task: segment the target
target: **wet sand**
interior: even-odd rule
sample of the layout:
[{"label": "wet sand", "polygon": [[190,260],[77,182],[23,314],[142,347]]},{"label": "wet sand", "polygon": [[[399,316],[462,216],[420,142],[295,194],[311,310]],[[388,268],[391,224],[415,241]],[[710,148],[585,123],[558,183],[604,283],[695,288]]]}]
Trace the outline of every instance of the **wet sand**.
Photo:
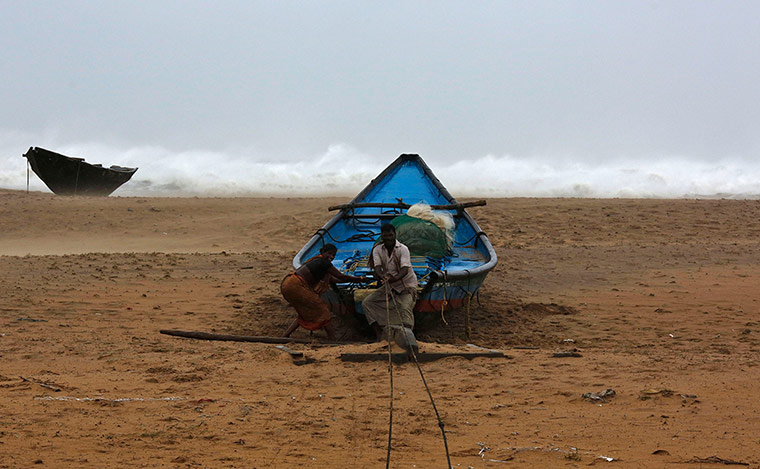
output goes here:
[{"label": "wet sand", "polygon": [[[301,246],[331,215],[326,209],[348,198],[63,198],[47,194],[0,190],[0,468],[51,467],[385,467],[388,438],[390,384],[387,362],[346,363],[338,359],[341,353],[383,352],[383,345],[370,343],[323,347],[301,343],[288,346],[305,356],[296,360],[271,344],[192,340],[159,334],[161,328],[262,336],[280,335],[294,315],[279,295],[278,285]],[[760,327],[758,283],[760,276],[760,201],[721,200],[488,199],[488,206],[468,210],[491,238],[500,263],[488,277],[472,310],[472,335],[466,338],[462,311],[446,312],[447,325],[435,319],[417,333],[422,351],[472,351],[467,343],[503,351],[511,358],[447,358],[421,365],[444,423],[453,467],[583,467],[591,464],[621,468],[658,467],[714,467],[731,462],[760,468]],[[394,367],[392,467],[446,467],[446,456],[441,433],[417,368],[409,363]],[[581,397],[608,389],[616,392],[602,401]],[[308,339],[308,333],[300,329],[293,336]]]}]

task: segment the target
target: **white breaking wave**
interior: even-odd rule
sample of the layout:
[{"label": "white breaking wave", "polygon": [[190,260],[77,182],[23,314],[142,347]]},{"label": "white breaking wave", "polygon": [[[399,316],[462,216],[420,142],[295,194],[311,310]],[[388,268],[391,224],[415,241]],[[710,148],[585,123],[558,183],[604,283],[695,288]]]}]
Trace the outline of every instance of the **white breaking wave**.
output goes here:
[{"label": "white breaking wave", "polygon": [[[431,155],[421,154],[434,173],[455,197],[544,197],[651,198],[713,197],[754,198],[760,193],[760,162],[749,163],[740,159],[725,159],[713,162],[693,161],[679,156],[638,159],[634,161],[611,161],[593,164],[537,157],[529,158],[489,155],[450,163],[438,161]],[[186,151],[174,152],[165,148],[144,146],[124,149],[98,144],[73,144],[46,148],[66,155],[84,157],[88,162],[140,168],[131,180],[113,194],[119,196],[292,196],[355,195],[399,155],[367,155],[345,144],[333,145],[323,154],[286,162],[274,161],[244,150],[233,152]],[[21,156],[28,148],[21,135],[0,134],[0,188],[25,190],[27,182],[27,164]],[[32,171],[29,183],[30,190],[50,192]]]}]

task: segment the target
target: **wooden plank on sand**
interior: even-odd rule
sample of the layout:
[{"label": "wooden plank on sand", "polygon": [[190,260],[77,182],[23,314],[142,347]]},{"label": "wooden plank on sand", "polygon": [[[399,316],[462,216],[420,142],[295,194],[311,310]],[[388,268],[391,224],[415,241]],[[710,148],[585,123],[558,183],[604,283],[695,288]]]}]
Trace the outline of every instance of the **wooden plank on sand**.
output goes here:
[{"label": "wooden plank on sand", "polygon": [[278,344],[299,343],[317,345],[347,345],[343,344],[319,342],[312,340],[284,337],[254,336],[236,335],[222,334],[194,331],[168,330],[164,329],[159,331],[161,334],[196,339],[206,340],[227,341],[248,342],[263,343]]},{"label": "wooden plank on sand", "polygon": [[[470,360],[477,358],[503,358],[510,359],[513,358],[501,352],[494,351],[490,352],[424,352],[416,354],[419,362],[428,362],[450,357],[461,357]],[[387,352],[379,352],[377,353],[342,353],[339,358],[345,362],[387,361],[388,357]],[[392,359],[394,363],[400,363],[409,361],[406,352],[402,353],[392,353]]]}]

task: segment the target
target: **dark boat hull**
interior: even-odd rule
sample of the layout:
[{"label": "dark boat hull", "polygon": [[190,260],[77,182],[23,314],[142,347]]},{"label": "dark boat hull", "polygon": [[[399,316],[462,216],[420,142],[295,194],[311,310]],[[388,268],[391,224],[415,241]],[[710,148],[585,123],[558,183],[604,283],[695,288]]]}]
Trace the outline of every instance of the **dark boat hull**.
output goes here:
[{"label": "dark boat hull", "polygon": [[[497,256],[487,237],[466,211],[437,179],[418,155],[401,155],[348,204],[338,207],[340,211],[318,231],[293,259],[295,269],[318,252],[320,247],[327,243],[335,244],[339,250],[334,263],[340,270],[357,275],[367,275],[370,269],[365,262],[382,224],[405,212],[407,207],[389,207],[395,205],[415,204],[422,201],[432,206],[451,207],[441,210],[450,212],[455,221],[454,238],[451,255],[436,259],[423,257],[413,258],[413,266],[420,283],[419,297],[415,308],[417,312],[440,312],[468,305],[481,286],[486,276],[497,264]],[[361,312],[361,299],[372,291],[361,285],[338,284],[339,299],[332,295],[331,302],[340,302],[354,311]]]},{"label": "dark boat hull", "polygon": [[51,191],[57,195],[107,196],[129,180],[138,168],[126,168],[115,166],[108,168],[87,163],[81,158],[70,157],[38,147],[31,147],[24,156],[28,161],[32,169]]}]

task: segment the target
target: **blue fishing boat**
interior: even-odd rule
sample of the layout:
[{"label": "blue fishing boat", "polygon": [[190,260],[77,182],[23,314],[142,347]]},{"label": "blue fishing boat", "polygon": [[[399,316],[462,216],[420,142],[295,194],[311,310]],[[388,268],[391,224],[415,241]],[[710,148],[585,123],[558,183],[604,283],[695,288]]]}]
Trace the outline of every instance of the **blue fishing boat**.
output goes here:
[{"label": "blue fishing boat", "polygon": [[[381,225],[389,222],[397,225],[398,239],[410,248],[413,267],[419,282],[419,293],[415,312],[440,312],[468,305],[497,261],[497,256],[486,235],[465,209],[472,206],[485,205],[485,201],[459,203],[438,180],[423,160],[417,154],[402,154],[349,203],[329,208],[340,211],[322,227],[313,236],[294,258],[293,265],[296,269],[313,256],[317,255],[324,244],[331,243],[337,245],[338,253],[333,263],[339,270],[352,275],[369,275],[368,255],[379,236]],[[378,285],[336,284],[330,300],[361,314],[361,301]],[[452,223],[448,230],[434,228],[425,232],[433,223],[407,216],[408,209],[418,207],[423,203],[437,216],[450,219]],[[413,219],[420,222],[423,229],[421,244],[405,239],[399,224],[407,223]],[[441,244],[440,239],[447,233],[449,238]]]}]

